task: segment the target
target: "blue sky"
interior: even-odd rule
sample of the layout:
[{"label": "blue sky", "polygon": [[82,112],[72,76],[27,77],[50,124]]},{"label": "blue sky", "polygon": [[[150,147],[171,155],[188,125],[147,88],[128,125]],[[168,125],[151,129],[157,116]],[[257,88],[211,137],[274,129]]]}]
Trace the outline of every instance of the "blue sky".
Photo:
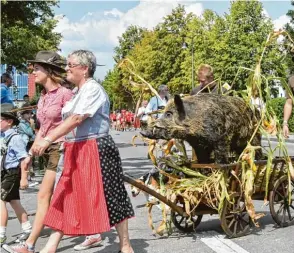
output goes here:
[{"label": "blue sky", "polygon": [[[122,11],[126,11],[138,5],[140,1],[69,1],[61,0],[60,8],[55,8],[55,14],[64,14],[68,17],[73,21],[78,20],[86,13],[95,10],[107,10],[111,9],[116,8]],[[262,1],[265,8],[271,17],[275,19],[285,14],[291,7],[290,0],[281,0],[277,1]],[[205,9],[211,9],[221,14],[221,13],[228,12],[230,1],[194,1],[197,2],[202,3]]]},{"label": "blue sky", "polygon": [[[125,1],[71,1],[61,0],[59,7],[54,9],[56,15],[59,22],[56,30],[64,36],[60,46],[62,54],[66,55],[72,50],[84,48],[94,51],[99,63],[107,65],[96,70],[96,77],[103,79],[107,71],[113,67],[113,49],[118,43],[117,37],[121,35],[130,24],[146,27],[150,29],[162,20],[162,18],[171,12],[171,10],[179,4],[185,4],[187,12],[192,12],[200,16],[204,9],[211,9],[221,14],[229,11],[230,1],[193,1],[167,0],[163,1],[157,0]],[[284,1],[262,1],[265,11],[273,20],[278,29],[287,22],[286,14],[289,9],[293,8],[290,3],[290,0]]]}]

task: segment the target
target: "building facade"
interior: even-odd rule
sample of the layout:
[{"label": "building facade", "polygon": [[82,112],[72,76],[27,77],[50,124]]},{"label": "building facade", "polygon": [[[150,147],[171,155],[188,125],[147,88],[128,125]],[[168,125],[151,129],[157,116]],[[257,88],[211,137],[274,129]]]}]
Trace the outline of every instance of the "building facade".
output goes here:
[{"label": "building facade", "polygon": [[10,89],[10,93],[16,105],[22,104],[24,95],[29,95],[29,96],[31,100],[34,96],[36,92],[34,80],[34,76],[31,74],[26,73],[19,71],[14,67],[8,69],[8,68],[7,64],[1,64],[1,75],[4,73],[9,72],[13,79],[13,83],[11,87],[8,89]]}]

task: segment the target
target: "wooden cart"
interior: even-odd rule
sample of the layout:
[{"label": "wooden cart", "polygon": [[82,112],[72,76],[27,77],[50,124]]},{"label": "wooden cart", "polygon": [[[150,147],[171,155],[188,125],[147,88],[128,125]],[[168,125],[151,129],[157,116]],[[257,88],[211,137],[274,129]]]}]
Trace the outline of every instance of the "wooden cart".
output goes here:
[{"label": "wooden cart", "polygon": [[[270,212],[275,222],[281,227],[288,226],[294,224],[294,183],[292,180],[290,185],[291,189],[291,197],[289,198],[288,190],[289,184],[285,160],[280,158],[273,159],[273,170],[269,182],[267,198],[269,202]],[[224,205],[220,214],[221,225],[225,233],[230,237],[238,237],[243,236],[249,233],[252,223],[245,207],[244,198],[244,194],[240,189],[240,182],[232,175],[229,179],[229,186],[228,190],[230,195],[231,201],[225,200]],[[184,201],[180,196],[175,203],[170,201],[163,196],[143,185],[138,183],[133,179],[124,175],[125,182],[129,183],[155,197],[167,205],[171,207],[171,218],[174,225],[180,230],[184,232],[193,232],[200,223],[204,214],[218,214],[218,211],[208,206],[204,203],[200,203],[192,212],[191,217],[185,212]],[[266,160],[255,161],[257,169],[254,185],[254,193],[251,199],[258,200],[264,200],[266,195],[264,186],[266,177],[260,173],[266,164]],[[219,169],[228,170],[228,173],[238,175],[241,170],[239,162],[234,164],[219,165],[215,164],[191,164],[191,169]],[[294,157],[291,157],[292,163],[294,163]]]}]

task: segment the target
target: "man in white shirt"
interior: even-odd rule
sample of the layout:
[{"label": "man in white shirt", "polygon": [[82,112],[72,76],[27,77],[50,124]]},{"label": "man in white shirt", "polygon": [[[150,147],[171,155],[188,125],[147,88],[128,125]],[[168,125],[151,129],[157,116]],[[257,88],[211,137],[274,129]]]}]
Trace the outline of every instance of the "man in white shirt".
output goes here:
[{"label": "man in white shirt", "polygon": [[141,107],[138,110],[136,117],[140,120],[140,124],[141,128],[147,126],[147,118],[148,118],[146,114],[146,108],[148,104],[148,102],[149,101],[146,100],[142,101]]},{"label": "man in white shirt", "polygon": [[[146,113],[148,113],[162,109],[166,106],[167,103],[169,98],[168,95],[168,89],[167,85],[161,84],[158,89],[158,93],[160,97],[155,96],[151,98],[146,108]],[[163,115],[161,114],[154,114],[153,117],[158,118],[159,118]]]}]

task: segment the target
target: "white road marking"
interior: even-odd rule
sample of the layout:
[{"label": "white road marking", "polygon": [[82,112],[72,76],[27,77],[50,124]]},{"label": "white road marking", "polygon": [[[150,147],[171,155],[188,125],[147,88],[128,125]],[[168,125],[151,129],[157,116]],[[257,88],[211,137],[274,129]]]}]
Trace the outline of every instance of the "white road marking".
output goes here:
[{"label": "white road marking", "polygon": [[250,253],[229,239],[225,239],[225,235],[220,234],[215,231],[209,231],[207,232],[203,232],[200,240],[210,248],[217,253]]}]

